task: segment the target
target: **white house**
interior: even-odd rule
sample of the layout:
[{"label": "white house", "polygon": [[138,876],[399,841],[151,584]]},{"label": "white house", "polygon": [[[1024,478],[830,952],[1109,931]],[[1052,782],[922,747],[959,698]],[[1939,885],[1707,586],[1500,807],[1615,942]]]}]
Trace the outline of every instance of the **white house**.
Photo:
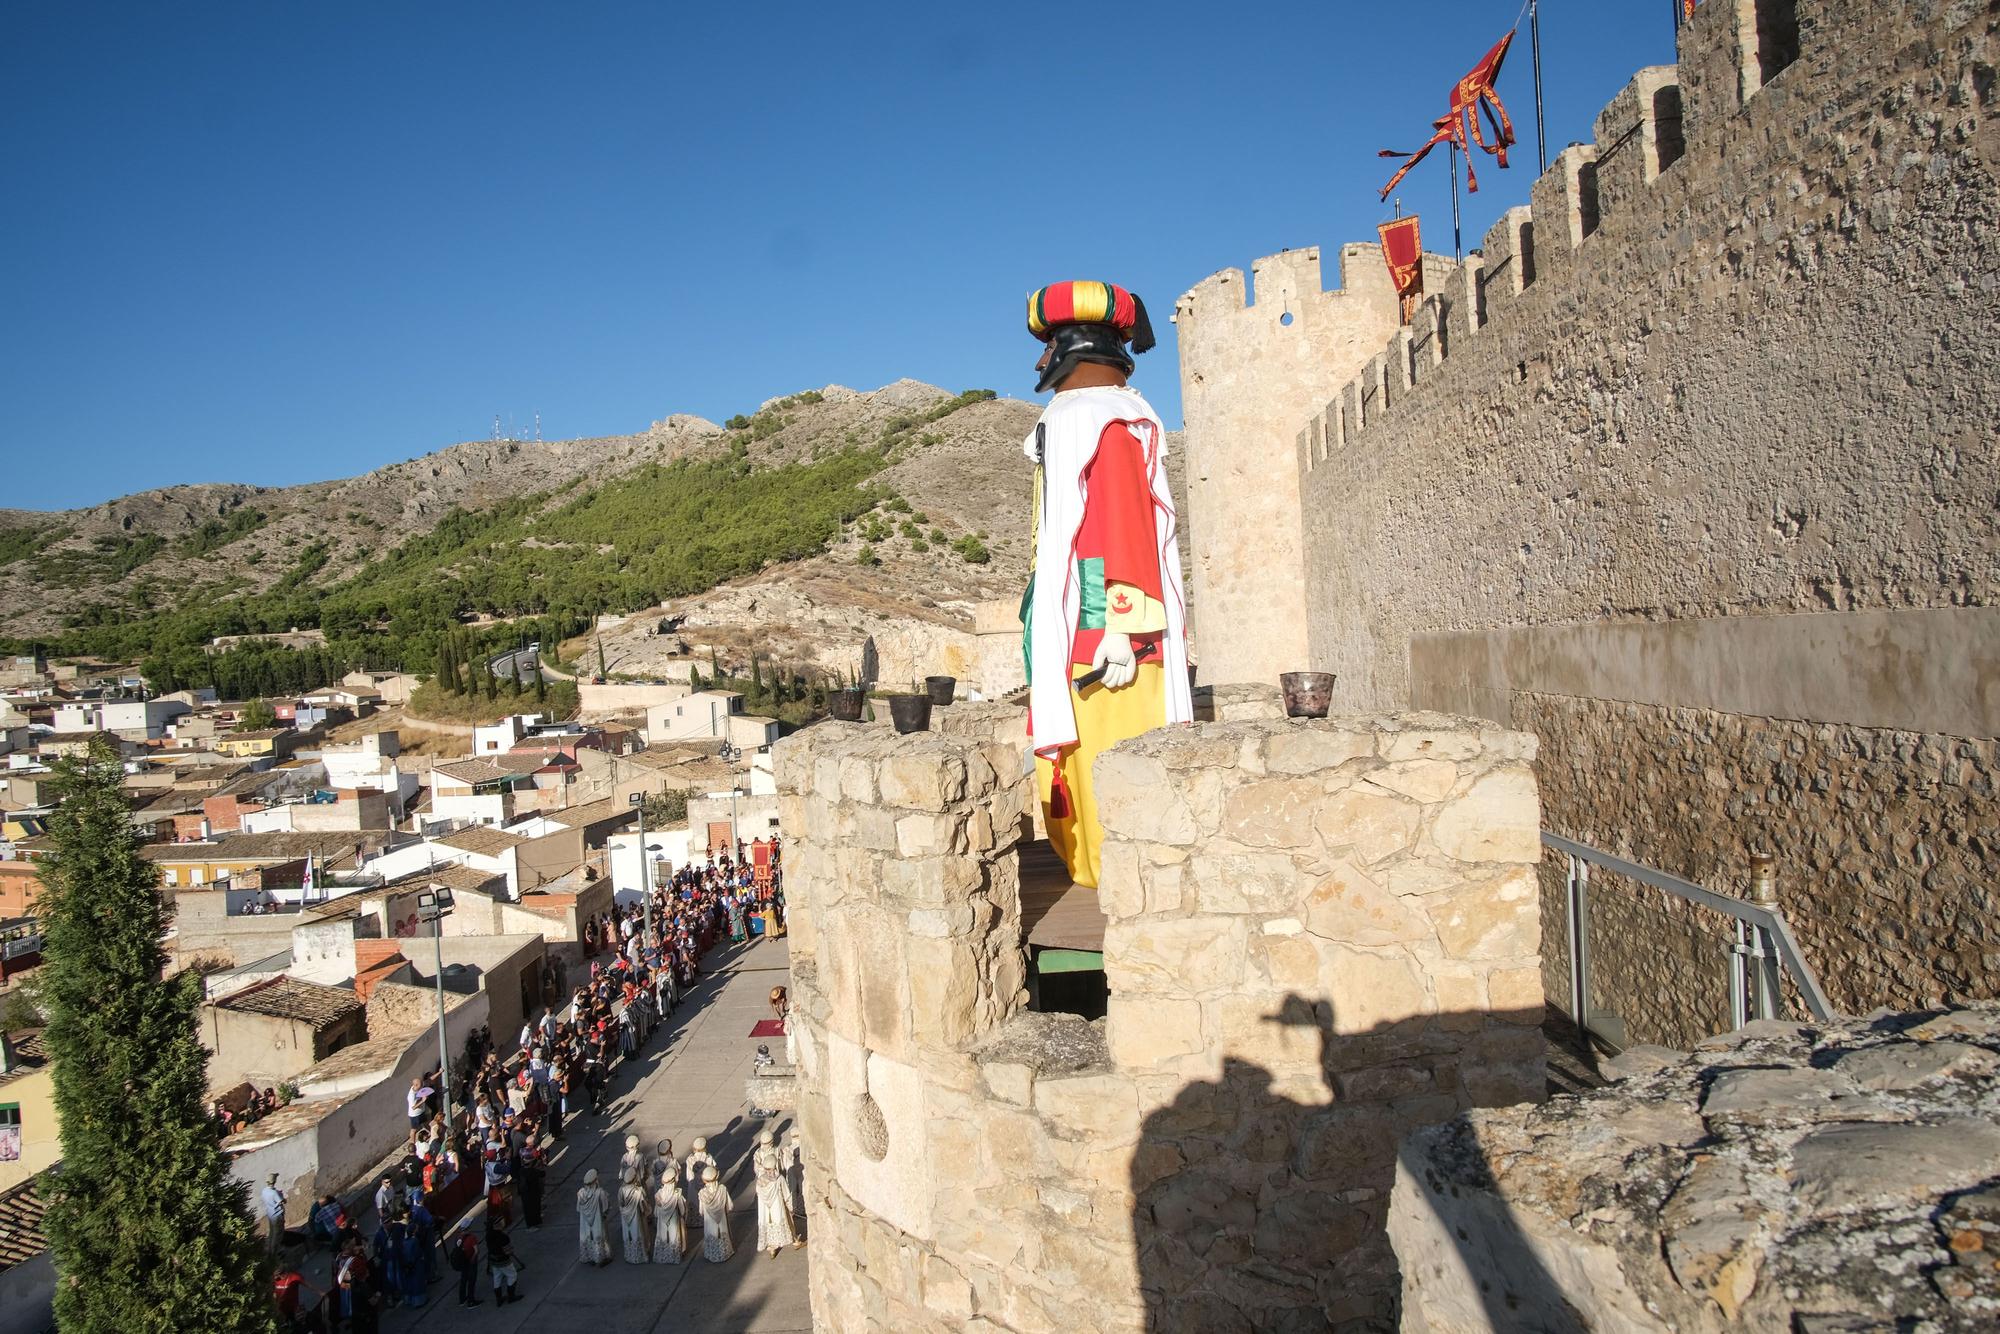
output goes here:
[{"label": "white house", "polygon": [[646,712],[648,745],[657,746],[676,740],[730,740],[731,718],[744,716],[744,699],[740,692],[705,690],[652,706]]},{"label": "white house", "polygon": [[130,740],[157,740],[167,735],[169,724],[175,719],[194,711],[189,704],[179,699],[155,699],[151,700],[111,700],[80,702],[63,705],[55,710],[53,720],[57,733],[108,731]]},{"label": "white house", "polygon": [[401,767],[398,761],[401,743],[395,730],[366,735],[353,745],[322,747],[321,756],[329,786],[337,790],[379,791],[388,794],[394,817],[400,822],[419,785],[418,775]]}]

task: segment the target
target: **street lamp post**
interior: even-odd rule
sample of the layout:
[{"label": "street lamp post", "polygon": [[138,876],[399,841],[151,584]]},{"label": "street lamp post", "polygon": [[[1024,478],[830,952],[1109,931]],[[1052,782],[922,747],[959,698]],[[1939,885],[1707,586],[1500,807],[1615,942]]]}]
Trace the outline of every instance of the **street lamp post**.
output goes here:
[{"label": "street lamp post", "polygon": [[653,923],[652,908],[652,892],[650,862],[647,853],[643,795],[636,792],[628,795],[628,805],[636,809],[638,814],[638,855],[640,866],[640,886],[642,897],[643,935],[646,948],[649,952],[657,946]]},{"label": "street lamp post", "polygon": [[431,886],[419,893],[419,912],[421,920],[431,924],[436,949],[436,981],[438,1004],[438,1035],[440,1055],[440,1081],[446,1124],[449,1128],[452,1121],[452,1109],[441,938],[441,922],[454,908],[454,893],[449,887],[434,882]]},{"label": "street lamp post", "polygon": [[731,785],[731,835],[729,853],[732,858],[736,857],[740,839],[737,816],[737,803],[738,793],[733,764],[741,755],[741,751],[725,739],[718,753],[718,757],[731,767],[730,781]]}]

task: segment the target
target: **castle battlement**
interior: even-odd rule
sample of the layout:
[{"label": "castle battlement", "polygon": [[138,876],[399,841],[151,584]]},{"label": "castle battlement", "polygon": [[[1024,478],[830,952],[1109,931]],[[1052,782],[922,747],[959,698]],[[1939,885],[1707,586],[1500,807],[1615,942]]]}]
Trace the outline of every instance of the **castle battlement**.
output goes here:
[{"label": "castle battlement", "polygon": [[1473,1108],[1537,1099],[1545,1086],[1533,866],[1538,854],[1531,738],[1438,714],[1290,721],[1268,692],[1225,692],[1216,709],[1232,720],[1161,729],[1113,748],[1095,766],[1106,841],[1101,891],[1105,1019],[1032,1009],[1021,853],[1033,830],[1022,711],[1002,706],[952,706],[929,735],[827,722],[789,737],[775,752],[785,831],[798,1087],[816,1328],[987,1331],[1299,1328],[1322,1316],[1382,1322],[1394,1310],[1397,1272],[1385,1229],[1398,1140],[1406,1130]]},{"label": "castle battlement", "polygon": [[[1545,331],[1550,306],[1588,299],[1588,280],[1579,271],[1580,251],[1611,249],[1631,227],[1671,226],[1678,195],[1699,188],[1707,163],[1681,168],[1685,157],[1721,158],[1731,150],[1730,122],[1772,79],[1804,55],[1827,58],[1819,43],[1845,40],[1837,25],[1820,21],[1833,6],[1806,0],[1710,0],[1681,28],[1682,63],[1641,69],[1594,119],[1594,142],[1562,148],[1530,187],[1531,205],[1507,209],[1460,268],[1432,284],[1408,327],[1399,328],[1336,397],[1302,426],[1296,439],[1298,467],[1308,473],[1333,451],[1361,445],[1370,429],[1443,372],[1449,356],[1483,334],[1530,343]],[[1525,381],[1534,348],[1522,345],[1516,373]],[[1594,272],[1617,262],[1602,254],[1590,256]]]}]

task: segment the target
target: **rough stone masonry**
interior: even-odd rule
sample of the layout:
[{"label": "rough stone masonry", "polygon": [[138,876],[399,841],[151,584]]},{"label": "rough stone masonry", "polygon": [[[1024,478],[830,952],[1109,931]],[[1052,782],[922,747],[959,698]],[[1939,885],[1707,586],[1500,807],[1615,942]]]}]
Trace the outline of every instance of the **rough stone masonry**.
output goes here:
[{"label": "rough stone masonry", "polygon": [[1026,1012],[1018,850],[1031,831],[1022,712],[1001,706],[953,706],[922,736],[827,722],[781,742],[775,763],[783,804],[814,1317],[822,1330],[1235,1331],[1381,1327],[1394,1320],[1399,1280],[1384,1228],[1399,1139],[1465,1109],[1537,1099],[1544,1086],[1533,740],[1493,726],[1431,713],[1292,722],[1229,691],[1230,721],[1164,729],[1114,748],[1096,766],[1106,838],[1104,963],[1112,998],[1104,1021]]},{"label": "rough stone masonry", "polygon": [[1882,1330],[1970,1333],[2000,1328],[2000,1006],[1806,1026],[1766,1020],[1704,1044],[1692,1055],[1635,1048],[1613,1066],[1621,1081],[1594,1096],[1557,1098],[1543,1106],[1477,1112],[1412,1136],[1400,1157],[1388,1231],[1402,1264],[1405,1330],[1418,1334],[1519,1330],[1570,1332],[1840,1334]]},{"label": "rough stone masonry", "polygon": [[[1598,115],[1593,142],[1565,148],[1459,270],[1435,283],[1412,324],[1381,339],[1357,375],[1344,334],[1380,318],[1360,293],[1335,301],[1301,251],[1259,262],[1254,306],[1233,269],[1197,285],[1178,308],[1190,443],[1201,445],[1189,498],[1197,569],[1260,571],[1302,551],[1302,576],[1265,579],[1254,626],[1304,623],[1308,638],[1242,635],[1237,680],[1307,666],[1339,672],[1336,708],[1440,708],[1531,731],[1540,739],[1544,808],[1550,829],[1726,892],[1742,892],[1750,852],[1776,854],[1782,903],[1835,1003],[1852,1011],[1993,996],[2000,983],[1999,845],[1990,835],[2000,739],[2000,375],[2000,13],[1978,0],[1704,0],[1679,32],[1679,64],[1642,70]],[[1708,1016],[1661,997],[1714,997],[1727,924],[1665,914],[1636,894],[1600,956],[1601,1005],[1637,1040],[1694,1041]],[[1242,481],[1283,471],[1288,480],[1251,490]],[[1201,616],[1234,618],[1211,599]]]}]

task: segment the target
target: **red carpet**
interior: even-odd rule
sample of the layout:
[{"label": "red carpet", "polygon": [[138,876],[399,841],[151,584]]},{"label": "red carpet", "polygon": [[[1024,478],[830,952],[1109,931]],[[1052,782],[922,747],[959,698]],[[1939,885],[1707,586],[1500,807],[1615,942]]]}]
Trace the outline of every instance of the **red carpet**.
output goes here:
[{"label": "red carpet", "polygon": [[755,1038],[784,1037],[784,1029],[781,1021],[774,1018],[758,1021],[753,1027],[749,1036]]}]

